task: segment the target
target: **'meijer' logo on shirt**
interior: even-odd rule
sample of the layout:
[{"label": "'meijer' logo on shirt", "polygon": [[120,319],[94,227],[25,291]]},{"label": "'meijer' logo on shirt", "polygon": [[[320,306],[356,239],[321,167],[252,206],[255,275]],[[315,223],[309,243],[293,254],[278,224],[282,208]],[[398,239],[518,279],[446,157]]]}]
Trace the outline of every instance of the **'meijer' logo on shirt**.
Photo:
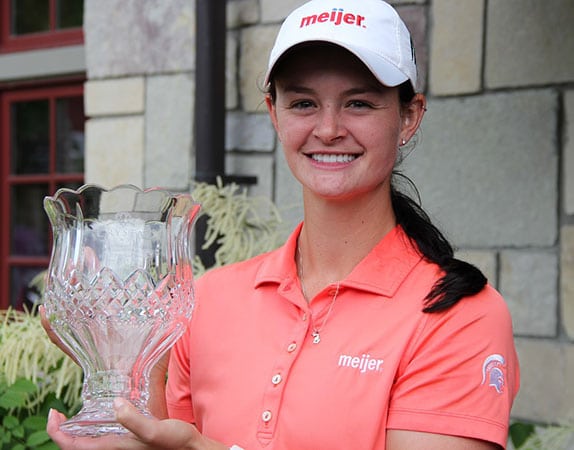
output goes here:
[{"label": "'meijer' logo on shirt", "polygon": [[342,354],[339,355],[338,366],[341,367],[345,367],[358,370],[360,373],[371,372],[382,372],[383,368],[384,360],[372,357],[370,354],[363,354],[360,356],[355,356]]},{"label": "'meijer' logo on shirt", "polygon": [[366,28],[365,17],[358,14],[349,13],[345,13],[343,8],[334,8],[330,11],[326,11],[318,14],[306,16],[301,18],[300,28],[320,23],[330,22],[334,25],[340,25],[342,24],[353,25]]}]

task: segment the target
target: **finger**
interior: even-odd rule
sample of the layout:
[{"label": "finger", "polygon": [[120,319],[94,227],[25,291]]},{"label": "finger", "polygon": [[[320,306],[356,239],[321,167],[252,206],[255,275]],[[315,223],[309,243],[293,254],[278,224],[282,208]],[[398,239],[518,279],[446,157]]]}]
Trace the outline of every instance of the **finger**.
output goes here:
[{"label": "finger", "polygon": [[48,420],[46,430],[51,439],[57,444],[59,448],[65,450],[74,448],[75,443],[72,437],[60,430],[60,426],[66,419],[65,415],[51,408],[48,415]]},{"label": "finger", "polygon": [[44,305],[39,305],[39,312],[41,320],[41,324],[48,336],[51,342],[55,344],[58,347],[68,356],[75,362],[78,364],[78,362],[74,355],[70,352],[68,348],[54,332],[50,322],[46,315],[46,313]]},{"label": "finger", "polygon": [[114,408],[117,421],[137,436],[144,442],[148,442],[153,439],[155,430],[154,423],[160,422],[156,419],[147,417],[140,413],[132,403],[123,398],[116,398],[114,401]]},{"label": "finger", "polygon": [[98,437],[79,437],[73,436],[62,431],[60,427],[66,420],[66,416],[52,408],[49,412],[46,430],[49,436],[61,450],[99,450],[104,449],[109,450],[120,449],[124,450],[129,449],[138,449],[143,447],[132,440],[129,435],[121,436],[113,436],[113,435]]},{"label": "finger", "polygon": [[147,417],[138,412],[136,408],[128,401],[122,398],[114,399],[114,408],[116,412],[116,420],[129,430],[142,442],[154,448],[164,448],[168,449],[181,448],[186,448],[193,442],[197,441],[201,436],[198,430],[191,424],[178,420],[171,419],[161,420]]}]

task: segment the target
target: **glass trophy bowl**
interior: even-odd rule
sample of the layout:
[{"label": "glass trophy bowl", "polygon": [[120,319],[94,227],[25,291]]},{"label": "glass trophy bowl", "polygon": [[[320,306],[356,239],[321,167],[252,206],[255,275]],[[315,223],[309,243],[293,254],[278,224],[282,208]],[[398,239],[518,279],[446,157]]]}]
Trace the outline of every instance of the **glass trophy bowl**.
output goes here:
[{"label": "glass trophy bowl", "polygon": [[159,189],[142,190],[130,185],[118,186],[109,190],[95,185],[85,185],[77,190],[59,189],[54,196],[44,198],[44,208],[49,218],[53,233],[53,244],[43,302],[51,327],[83,369],[82,407],[79,413],[60,425],[63,431],[76,436],[94,436],[109,433],[126,433],[126,429],[116,422],[112,404],[115,397],[123,397],[132,402],[141,413],[151,416],[147,408],[150,370],[183,333],[191,315],[194,301],[192,266],[192,229],[199,207],[188,194],[175,194]]}]

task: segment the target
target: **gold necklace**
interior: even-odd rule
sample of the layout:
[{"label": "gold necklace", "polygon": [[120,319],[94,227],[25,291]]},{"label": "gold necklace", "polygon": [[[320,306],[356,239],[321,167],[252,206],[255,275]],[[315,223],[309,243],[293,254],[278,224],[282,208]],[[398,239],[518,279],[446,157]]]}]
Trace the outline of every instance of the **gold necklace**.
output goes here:
[{"label": "gold necklace", "polygon": [[[317,344],[321,342],[320,332],[324,327],[330,315],[338,295],[340,288],[340,282],[337,282],[335,292],[331,301],[328,307],[328,310],[324,318],[320,327],[316,327],[314,321],[313,317],[311,316],[313,324],[312,336],[313,338],[313,344]],[[298,242],[297,249],[299,256],[299,267],[298,274],[302,293],[305,299],[309,301],[304,285],[303,280],[303,269],[302,254]]]}]

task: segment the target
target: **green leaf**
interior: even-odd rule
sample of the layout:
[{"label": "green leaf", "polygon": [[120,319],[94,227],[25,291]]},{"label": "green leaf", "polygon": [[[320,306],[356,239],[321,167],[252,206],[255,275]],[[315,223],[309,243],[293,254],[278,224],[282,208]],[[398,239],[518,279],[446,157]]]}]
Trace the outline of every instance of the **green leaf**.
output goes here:
[{"label": "green leaf", "polygon": [[36,415],[32,416],[30,416],[24,419],[22,423],[25,428],[31,430],[43,430],[46,428],[47,422],[47,418]]},{"label": "green leaf", "polygon": [[25,437],[25,431],[23,426],[21,425],[20,425],[12,429],[12,433],[15,438],[22,439]]},{"label": "green leaf", "polygon": [[6,387],[4,391],[0,396],[0,407],[7,409],[19,408],[24,406],[29,394],[35,393],[37,390],[37,386],[30,380],[21,378],[11,385]]},{"label": "green leaf", "polygon": [[2,436],[2,442],[4,443],[8,443],[11,441],[12,435],[10,431],[6,431]]},{"label": "green leaf", "polygon": [[36,447],[41,444],[43,444],[51,440],[50,439],[50,438],[46,431],[36,431],[29,436],[26,442],[27,446],[35,448]]},{"label": "green leaf", "polygon": [[520,422],[516,422],[509,426],[509,434],[511,438],[513,444],[515,448],[520,448],[524,443],[535,431],[534,425]]},{"label": "green leaf", "polygon": [[8,389],[28,394],[32,394],[37,392],[38,388],[36,384],[30,380],[25,378],[21,378],[17,380],[11,385]]},{"label": "green leaf", "polygon": [[17,444],[12,447],[12,450],[26,450],[26,447],[22,444]]},{"label": "green leaf", "polygon": [[24,406],[27,398],[27,394],[10,389],[6,390],[0,397],[0,407],[7,409],[13,409],[18,408]]},{"label": "green leaf", "polygon": [[50,442],[45,443],[35,448],[35,450],[59,450],[59,448],[54,442],[50,441]]},{"label": "green leaf", "polygon": [[12,415],[9,415],[4,417],[2,422],[4,427],[9,430],[13,429],[19,425],[19,421],[18,418]]}]

